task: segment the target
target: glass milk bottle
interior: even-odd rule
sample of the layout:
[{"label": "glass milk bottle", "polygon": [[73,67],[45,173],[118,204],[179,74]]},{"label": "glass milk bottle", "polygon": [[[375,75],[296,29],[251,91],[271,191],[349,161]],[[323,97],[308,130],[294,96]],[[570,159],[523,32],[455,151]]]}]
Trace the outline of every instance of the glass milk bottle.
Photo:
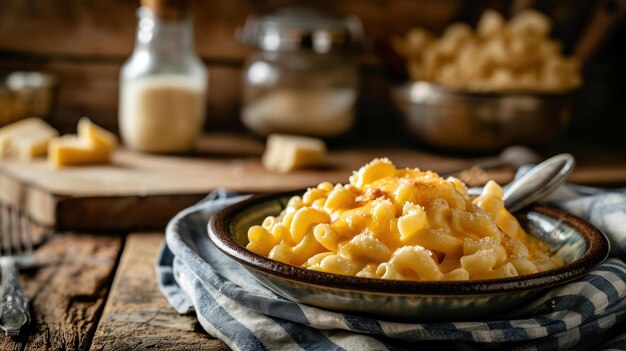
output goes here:
[{"label": "glass milk bottle", "polygon": [[136,46],[131,56],[123,65],[120,76],[119,123],[121,136],[127,147],[144,152],[165,153],[181,153],[193,150],[196,142],[202,131],[206,112],[205,103],[207,88],[207,70],[194,51],[192,26],[189,10],[188,1],[174,0],[142,0],[142,6],[137,10],[138,20]]}]

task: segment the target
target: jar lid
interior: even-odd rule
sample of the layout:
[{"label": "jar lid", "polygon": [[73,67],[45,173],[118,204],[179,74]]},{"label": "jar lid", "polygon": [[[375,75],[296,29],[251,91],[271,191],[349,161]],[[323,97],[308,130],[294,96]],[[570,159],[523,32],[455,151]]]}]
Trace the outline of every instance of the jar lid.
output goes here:
[{"label": "jar lid", "polygon": [[45,73],[32,71],[33,72],[21,71],[17,71],[9,74],[5,79],[5,85],[10,89],[16,91],[26,89],[46,88],[50,88],[56,86],[57,82],[54,76]]},{"label": "jar lid", "polygon": [[248,17],[243,28],[239,33],[239,40],[245,44],[258,47],[266,51],[290,51],[309,50],[321,54],[329,53],[333,51],[344,51],[356,49],[362,45],[363,39],[363,30],[361,21],[354,15],[344,16],[307,8],[284,8],[278,11],[262,15],[252,15]]}]

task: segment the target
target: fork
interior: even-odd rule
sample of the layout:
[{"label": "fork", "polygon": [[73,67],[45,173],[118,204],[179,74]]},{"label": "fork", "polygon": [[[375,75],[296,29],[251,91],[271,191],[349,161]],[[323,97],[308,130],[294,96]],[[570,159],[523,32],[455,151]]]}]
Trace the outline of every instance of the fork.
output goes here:
[{"label": "fork", "polygon": [[20,211],[12,206],[1,206],[0,231],[0,268],[1,272],[0,291],[0,327],[8,336],[18,336],[23,326],[29,323],[30,319],[28,300],[24,295],[19,283],[17,265],[27,264],[33,261],[33,252],[30,229],[30,225],[23,225],[23,218],[20,214]]}]

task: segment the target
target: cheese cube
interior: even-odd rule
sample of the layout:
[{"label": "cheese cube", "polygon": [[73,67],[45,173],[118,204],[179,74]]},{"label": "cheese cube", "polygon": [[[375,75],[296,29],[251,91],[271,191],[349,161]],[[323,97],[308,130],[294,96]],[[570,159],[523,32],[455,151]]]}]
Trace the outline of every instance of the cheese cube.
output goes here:
[{"label": "cheese cube", "polygon": [[0,129],[0,156],[16,156],[23,159],[30,159],[34,157],[46,155],[48,144],[50,140],[58,135],[57,131],[40,118],[33,117],[18,121]]},{"label": "cheese cube", "polygon": [[85,117],[84,117],[79,120],[77,128],[79,137],[80,138],[89,140],[92,143],[97,147],[108,148],[112,151],[117,145],[117,139],[115,135],[101,127],[98,126]]},{"label": "cheese cube", "polygon": [[82,118],[78,124],[78,135],[66,135],[51,140],[48,151],[50,164],[57,167],[73,165],[94,164],[109,163],[113,151],[117,145],[117,139],[115,135],[96,125],[86,118]]},{"label": "cheese cube", "polygon": [[97,147],[90,142],[75,135],[65,135],[51,140],[49,147],[48,156],[49,162],[54,166],[62,166],[88,164],[108,163],[110,160],[111,150],[107,148]]},{"label": "cheese cube", "polygon": [[325,144],[322,140],[314,138],[298,136],[274,134],[268,137],[266,149],[262,159],[262,163],[264,167],[270,170],[283,173],[300,168],[318,165],[322,164],[325,159],[327,150]]}]

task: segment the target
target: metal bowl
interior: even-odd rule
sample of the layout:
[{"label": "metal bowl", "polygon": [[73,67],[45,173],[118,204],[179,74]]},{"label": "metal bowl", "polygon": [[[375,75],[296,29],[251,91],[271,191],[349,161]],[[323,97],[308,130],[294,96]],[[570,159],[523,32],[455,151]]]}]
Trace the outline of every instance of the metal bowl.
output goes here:
[{"label": "metal bowl", "polygon": [[410,133],[424,142],[440,148],[458,151],[479,152],[497,151],[509,145],[518,144],[537,146],[546,145],[556,140],[567,124],[571,113],[571,94],[530,93],[520,92],[502,93],[468,92],[444,88],[434,84],[423,82],[414,82],[392,89],[392,98],[395,105],[401,112]]}]

